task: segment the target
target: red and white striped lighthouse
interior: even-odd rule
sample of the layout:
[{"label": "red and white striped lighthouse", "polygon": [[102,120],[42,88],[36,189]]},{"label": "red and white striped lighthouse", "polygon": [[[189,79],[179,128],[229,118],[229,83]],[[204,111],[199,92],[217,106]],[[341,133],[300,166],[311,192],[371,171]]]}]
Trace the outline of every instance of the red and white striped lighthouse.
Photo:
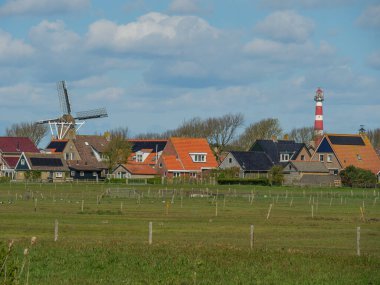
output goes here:
[{"label": "red and white striped lighthouse", "polygon": [[318,142],[323,135],[323,107],[322,103],[324,100],[324,96],[322,88],[318,88],[315,95],[314,100],[316,103],[315,115],[314,132],[315,140]]}]

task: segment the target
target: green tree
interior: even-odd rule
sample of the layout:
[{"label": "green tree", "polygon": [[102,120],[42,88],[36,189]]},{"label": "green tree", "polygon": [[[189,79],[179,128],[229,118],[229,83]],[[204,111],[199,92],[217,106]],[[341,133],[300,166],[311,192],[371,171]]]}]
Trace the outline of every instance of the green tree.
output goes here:
[{"label": "green tree", "polygon": [[353,187],[351,186],[360,187],[364,187],[369,186],[376,183],[377,179],[376,175],[371,172],[371,171],[359,168],[356,167],[351,165],[352,166],[349,166],[344,170],[340,172],[340,176],[343,184],[345,186]]},{"label": "green tree", "polygon": [[269,172],[269,180],[272,185],[282,185],[282,184],[284,180],[283,167],[279,165],[276,165],[272,167]]}]

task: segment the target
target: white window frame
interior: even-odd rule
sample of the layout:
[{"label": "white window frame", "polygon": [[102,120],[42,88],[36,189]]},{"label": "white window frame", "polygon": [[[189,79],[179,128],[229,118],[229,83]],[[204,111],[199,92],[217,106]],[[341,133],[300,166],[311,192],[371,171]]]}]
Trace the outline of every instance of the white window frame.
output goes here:
[{"label": "white window frame", "polygon": [[173,176],[174,178],[181,177],[181,172],[173,172]]},{"label": "white window frame", "polygon": [[84,171],[80,171],[80,176],[83,177],[84,177]]},{"label": "white window frame", "polygon": [[136,162],[143,162],[143,154],[136,154]]},{"label": "white window frame", "polygon": [[290,156],[289,153],[281,153],[280,156],[280,162],[286,162],[290,160]]},{"label": "white window frame", "polygon": [[61,172],[55,172],[55,177],[58,178],[63,178],[63,173]]},{"label": "white window frame", "polygon": [[199,163],[203,163],[207,161],[207,153],[190,153],[190,157],[191,156],[193,162]]},{"label": "white window frame", "polygon": [[71,171],[71,176],[74,177],[75,175],[75,171]]},{"label": "white window frame", "polygon": [[305,159],[305,155],[301,155],[300,158],[301,161],[304,161]]},{"label": "white window frame", "polygon": [[324,162],[324,154],[319,154],[319,160],[320,162]]},{"label": "white window frame", "polygon": [[25,164],[25,159],[21,159],[20,164],[24,166]]},{"label": "white window frame", "polygon": [[333,155],[332,154],[328,154],[327,157],[327,162],[331,163],[332,161]]}]

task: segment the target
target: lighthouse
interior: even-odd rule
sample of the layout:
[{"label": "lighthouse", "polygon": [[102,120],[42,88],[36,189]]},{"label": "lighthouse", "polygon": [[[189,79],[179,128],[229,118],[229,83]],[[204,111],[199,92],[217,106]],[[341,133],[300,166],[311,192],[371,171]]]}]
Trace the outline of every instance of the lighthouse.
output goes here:
[{"label": "lighthouse", "polygon": [[316,144],[319,143],[323,135],[323,108],[324,94],[322,89],[318,88],[314,97],[314,101],[316,102],[315,114],[314,131],[314,135]]}]

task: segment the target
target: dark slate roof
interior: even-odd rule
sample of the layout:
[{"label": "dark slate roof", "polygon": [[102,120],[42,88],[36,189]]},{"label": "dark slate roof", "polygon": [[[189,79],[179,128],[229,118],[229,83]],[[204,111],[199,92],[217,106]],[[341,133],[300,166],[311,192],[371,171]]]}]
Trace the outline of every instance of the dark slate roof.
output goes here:
[{"label": "dark slate roof", "polygon": [[132,146],[132,152],[134,153],[143,149],[150,149],[154,150],[152,152],[154,153],[158,152],[162,151],[165,147],[167,142],[167,140],[128,140],[128,142],[130,142]]},{"label": "dark slate roof", "polygon": [[63,152],[64,149],[68,141],[66,140],[54,140],[49,143],[49,145],[45,148],[48,149],[54,149],[55,152]]},{"label": "dark slate roof", "polygon": [[28,161],[28,163],[31,168],[31,170],[50,171],[68,171],[67,165],[61,154],[57,154],[35,153],[24,153],[25,157]]},{"label": "dark slate roof", "polygon": [[30,138],[24,137],[0,137],[0,150],[4,153],[16,153],[29,152],[38,153],[40,152],[33,142],[32,142]]},{"label": "dark slate roof", "polygon": [[256,140],[256,141],[250,149],[250,151],[262,151],[266,153],[271,159],[274,164],[279,164],[280,157],[280,153],[294,153],[294,155],[289,159],[294,159],[305,145],[304,143],[298,143],[292,140],[280,140],[276,141],[272,140]]},{"label": "dark slate roof", "polygon": [[231,153],[237,161],[244,171],[267,171],[273,167],[273,164],[271,160],[267,154],[263,152],[249,151],[231,151]]}]

